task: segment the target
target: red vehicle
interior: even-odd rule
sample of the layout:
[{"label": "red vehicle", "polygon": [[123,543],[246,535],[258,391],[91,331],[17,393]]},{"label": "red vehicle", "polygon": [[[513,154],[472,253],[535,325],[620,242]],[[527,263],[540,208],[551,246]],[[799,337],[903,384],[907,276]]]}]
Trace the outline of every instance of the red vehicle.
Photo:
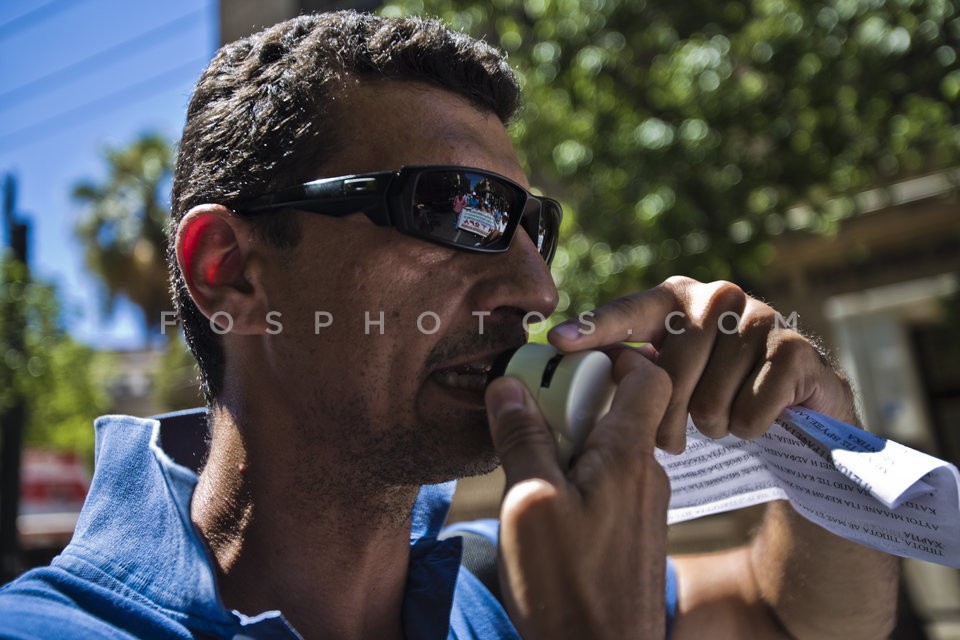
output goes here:
[{"label": "red vehicle", "polygon": [[81,456],[71,452],[59,452],[37,449],[26,449],[23,453],[21,472],[21,486],[19,515],[17,521],[20,548],[27,553],[48,551],[57,552],[69,542],[90,485],[90,474]]}]

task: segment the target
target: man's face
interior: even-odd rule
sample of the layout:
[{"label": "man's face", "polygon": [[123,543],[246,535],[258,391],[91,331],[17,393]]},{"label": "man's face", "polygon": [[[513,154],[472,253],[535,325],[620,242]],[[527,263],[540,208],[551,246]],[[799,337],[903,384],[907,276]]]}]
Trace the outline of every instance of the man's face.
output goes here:
[{"label": "man's face", "polygon": [[[306,213],[280,213],[299,216],[303,234],[296,250],[277,252],[263,276],[270,309],[282,313],[283,332],[263,339],[275,404],[271,410],[290,417],[299,428],[300,448],[308,456],[335,456],[364,466],[370,477],[389,484],[420,484],[490,470],[495,463],[483,405],[483,369],[502,351],[526,341],[522,318],[531,311],[548,316],[556,305],[556,290],[548,269],[528,235],[520,229],[506,254],[478,254],[440,246],[376,225],[359,213],[341,219]],[[316,178],[395,169],[412,165],[462,165],[490,170],[527,185],[506,131],[494,114],[480,111],[458,96],[420,83],[357,84],[336,107],[343,120],[340,136],[346,143],[343,152],[317,170]],[[330,327],[315,327],[315,312],[323,312],[321,323],[332,317]]]}]

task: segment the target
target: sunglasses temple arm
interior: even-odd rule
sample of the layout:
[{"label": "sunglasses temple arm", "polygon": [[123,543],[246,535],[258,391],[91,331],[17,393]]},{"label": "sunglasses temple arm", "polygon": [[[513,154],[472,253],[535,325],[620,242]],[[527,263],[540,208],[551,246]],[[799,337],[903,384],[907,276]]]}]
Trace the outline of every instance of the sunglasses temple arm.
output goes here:
[{"label": "sunglasses temple arm", "polygon": [[[294,208],[334,216],[344,216],[354,212],[365,211],[376,208],[383,202],[384,194],[389,183],[389,173],[382,176],[340,178],[319,180],[265,195],[242,204],[235,210],[245,213],[259,213],[284,208]],[[390,224],[386,222],[377,224]]]}]

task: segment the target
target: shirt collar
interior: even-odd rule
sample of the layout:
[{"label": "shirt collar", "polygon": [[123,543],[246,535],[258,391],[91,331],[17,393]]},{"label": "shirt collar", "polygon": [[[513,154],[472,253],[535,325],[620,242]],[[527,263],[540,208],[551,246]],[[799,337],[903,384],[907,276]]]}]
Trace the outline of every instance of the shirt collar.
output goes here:
[{"label": "shirt collar", "polygon": [[[251,617],[227,611],[217,593],[216,578],[209,552],[190,516],[190,503],[208,447],[206,412],[202,408],[146,419],[107,415],[96,422],[95,472],[88,499],[81,514],[71,546],[64,555],[74,555],[99,568],[98,580],[118,580],[124,587],[152,601],[193,630],[220,633],[224,626],[285,625],[279,612],[267,612]],[[411,552],[403,614],[407,637],[445,638],[461,554],[459,539],[436,540],[446,516],[456,484],[452,482],[422,486],[412,511]]]}]

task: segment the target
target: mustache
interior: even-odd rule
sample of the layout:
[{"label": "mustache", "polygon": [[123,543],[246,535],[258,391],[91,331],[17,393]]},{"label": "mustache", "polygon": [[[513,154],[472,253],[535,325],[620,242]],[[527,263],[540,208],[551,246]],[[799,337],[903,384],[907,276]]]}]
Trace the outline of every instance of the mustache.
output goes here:
[{"label": "mustache", "polygon": [[442,364],[461,360],[480,353],[502,352],[519,347],[527,342],[527,334],[519,320],[515,322],[514,321],[485,322],[482,334],[475,330],[445,337],[436,343],[427,355],[425,366],[427,372],[433,371]]}]

